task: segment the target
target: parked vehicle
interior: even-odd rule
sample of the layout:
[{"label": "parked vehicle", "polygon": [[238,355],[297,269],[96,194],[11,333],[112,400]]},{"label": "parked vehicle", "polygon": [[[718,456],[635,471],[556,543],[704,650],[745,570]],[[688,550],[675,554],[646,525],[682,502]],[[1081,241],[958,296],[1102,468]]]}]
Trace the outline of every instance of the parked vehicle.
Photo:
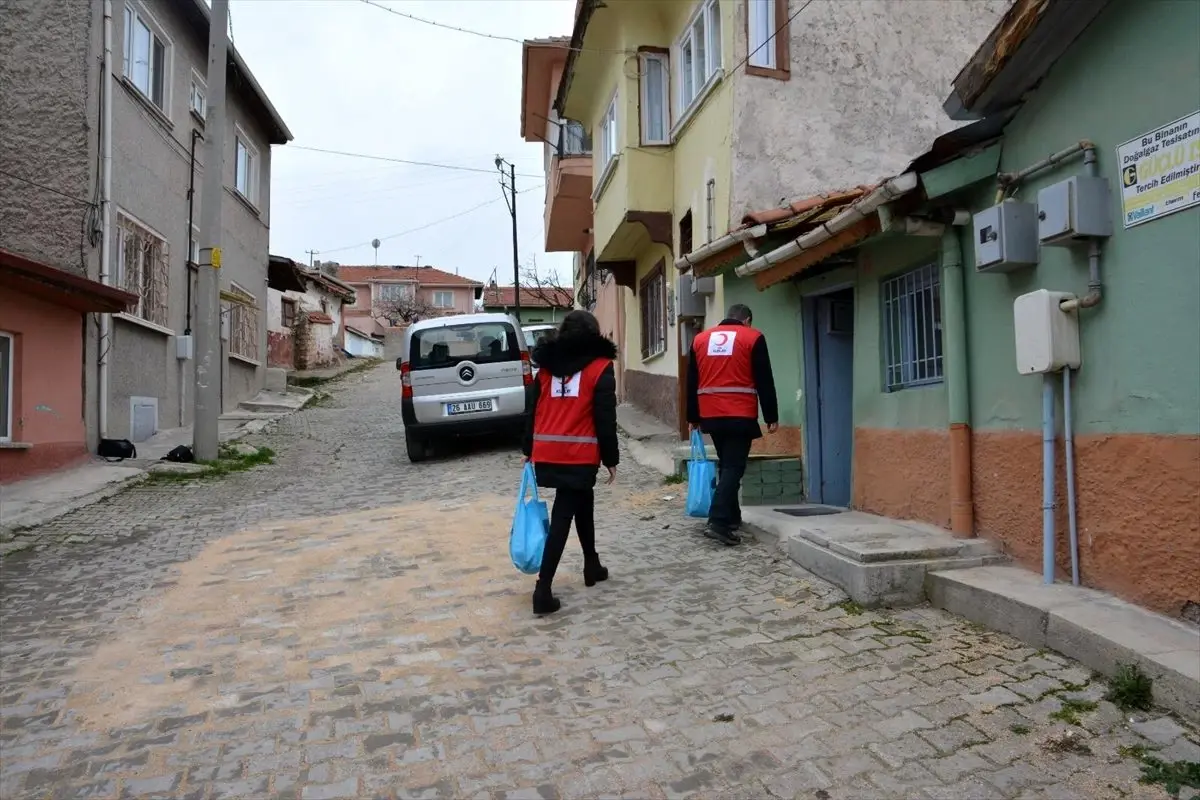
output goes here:
[{"label": "parked vehicle", "polygon": [[533,402],[534,386],[530,350],[516,320],[507,314],[486,313],[440,317],[416,322],[404,331],[401,355],[396,362],[402,381],[402,408],[407,454],[412,463],[429,458],[437,442],[459,435],[522,431]]},{"label": "parked vehicle", "polygon": [[[551,324],[531,324],[522,327],[527,347],[532,352],[536,347],[541,338],[549,331],[555,330],[558,326]],[[538,372],[538,367],[536,362],[531,362],[533,375],[535,379]]]}]

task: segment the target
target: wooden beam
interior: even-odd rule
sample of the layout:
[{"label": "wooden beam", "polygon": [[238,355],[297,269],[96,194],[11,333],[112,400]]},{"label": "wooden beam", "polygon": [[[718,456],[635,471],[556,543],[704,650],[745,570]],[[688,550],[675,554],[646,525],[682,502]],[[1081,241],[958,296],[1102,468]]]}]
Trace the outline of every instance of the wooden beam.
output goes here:
[{"label": "wooden beam", "polygon": [[815,247],[753,276],[757,290],[761,291],[788,279],[814,265],[880,232],[880,224],[877,215],[873,214]]}]

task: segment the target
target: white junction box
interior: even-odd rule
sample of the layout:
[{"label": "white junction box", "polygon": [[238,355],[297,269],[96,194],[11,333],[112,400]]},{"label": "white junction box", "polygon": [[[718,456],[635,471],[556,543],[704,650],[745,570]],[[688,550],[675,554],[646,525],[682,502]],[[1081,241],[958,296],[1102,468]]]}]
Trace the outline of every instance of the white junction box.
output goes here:
[{"label": "white junction box", "polygon": [[1112,236],[1109,183],[1105,177],[1077,175],[1039,190],[1037,197],[1038,215],[1038,238],[1043,246],[1072,246],[1082,239]]},{"label": "white junction box", "polygon": [[1041,289],[1018,297],[1014,302],[1014,318],[1017,370],[1022,375],[1056,372],[1066,367],[1077,369],[1081,362],[1078,316],[1076,311],[1065,312],[1059,307],[1063,301],[1076,299],[1074,294]]},{"label": "white junction box", "polygon": [[179,335],[175,337],[177,348],[177,360],[191,360],[193,357],[193,344],[194,340],[192,335]]},{"label": "white junction box", "polygon": [[979,212],[973,217],[975,265],[978,272],[1008,272],[1037,265],[1039,258],[1037,231],[1037,210],[1035,204],[1006,200],[1000,204]]}]

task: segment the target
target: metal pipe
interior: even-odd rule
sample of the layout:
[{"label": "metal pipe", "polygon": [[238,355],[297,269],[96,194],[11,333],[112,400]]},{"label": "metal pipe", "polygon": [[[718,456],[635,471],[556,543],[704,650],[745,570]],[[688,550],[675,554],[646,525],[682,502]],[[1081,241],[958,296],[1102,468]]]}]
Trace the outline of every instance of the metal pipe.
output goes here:
[{"label": "metal pipe", "polygon": [[[1059,307],[1064,311],[1073,311],[1079,308],[1091,308],[1101,303],[1103,292],[1103,287],[1101,275],[1101,247],[1099,238],[1091,238],[1088,243],[1088,260],[1089,270],[1088,293],[1082,298],[1063,301]],[[1090,147],[1085,152],[1085,168],[1089,176],[1095,176],[1099,174],[1096,159],[1096,152],[1094,147]]]},{"label": "metal pipe", "polygon": [[1055,517],[1054,513],[1055,475],[1055,394],[1051,373],[1044,373],[1043,378],[1043,410],[1042,414],[1043,466],[1043,582],[1047,585],[1053,585],[1055,576]]},{"label": "metal pipe", "polygon": [[1063,378],[1064,431],[1069,529],[1069,542],[1071,554],[1072,578],[1073,585],[1080,586],[1080,575],[1076,502],[1076,490],[1071,391],[1072,371],[1069,366],[1064,369]]},{"label": "metal pipe", "polygon": [[189,243],[188,254],[185,260],[185,272],[187,279],[186,320],[184,334],[189,336],[192,332],[191,328],[193,299],[192,274],[192,268],[190,244],[194,227],[195,170],[196,164],[196,142],[203,139],[203,135],[197,130],[193,129],[190,146],[189,183],[187,192],[188,208],[188,220],[187,239]]},{"label": "metal pipe", "polygon": [[949,460],[951,484],[950,506],[952,531],[956,536],[974,537],[974,520],[972,470],[972,448],[965,299],[961,235],[958,228],[946,225],[942,240],[941,264],[942,298],[941,308],[948,407],[950,442]]},{"label": "metal pipe", "polygon": [[[112,181],[112,38],[113,16],[112,0],[103,0],[103,41],[101,106],[100,110],[101,144],[100,160],[101,166],[101,210],[100,283],[111,285],[112,237],[111,185]],[[98,418],[99,437],[106,438],[108,432],[109,352],[111,348],[112,328],[111,314],[100,314],[100,331],[98,345]]]},{"label": "metal pipe", "polygon": [[1041,160],[1015,173],[1000,173],[997,177],[998,182],[1003,188],[1018,184],[1030,176],[1056,165],[1068,158],[1081,152],[1091,151],[1094,159],[1095,144],[1088,140],[1080,140],[1080,141]]}]

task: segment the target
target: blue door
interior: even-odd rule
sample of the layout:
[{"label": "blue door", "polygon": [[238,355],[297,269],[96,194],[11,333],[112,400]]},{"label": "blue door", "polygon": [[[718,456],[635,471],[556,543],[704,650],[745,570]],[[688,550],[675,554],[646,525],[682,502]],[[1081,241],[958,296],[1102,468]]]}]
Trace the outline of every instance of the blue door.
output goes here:
[{"label": "blue door", "polygon": [[851,497],[851,473],[853,434],[852,392],[853,348],[853,289],[849,289],[815,298],[814,336],[816,361],[817,437],[819,468],[819,502],[837,506],[849,506]]}]

